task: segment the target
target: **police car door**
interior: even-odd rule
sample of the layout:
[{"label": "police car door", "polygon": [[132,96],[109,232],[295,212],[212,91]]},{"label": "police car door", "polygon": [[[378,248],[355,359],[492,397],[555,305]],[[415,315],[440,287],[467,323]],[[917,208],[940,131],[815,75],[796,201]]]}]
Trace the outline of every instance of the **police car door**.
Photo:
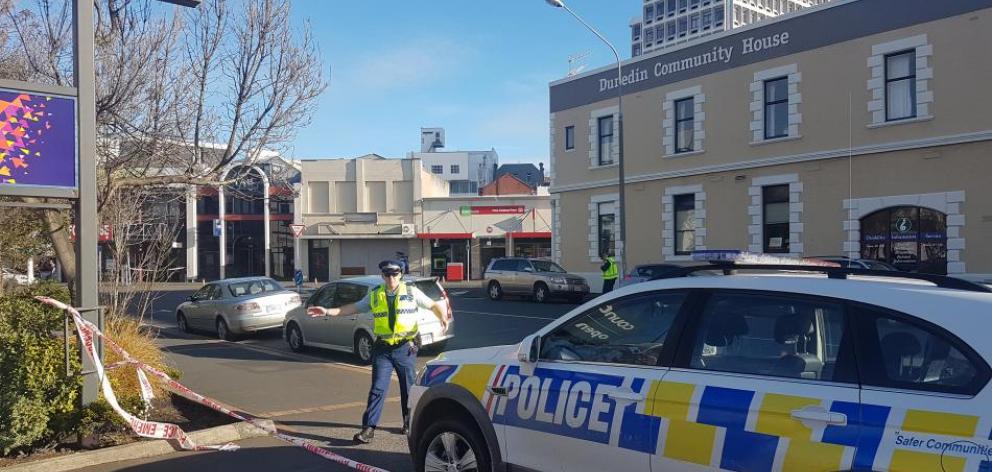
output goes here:
[{"label": "police car door", "polygon": [[710,470],[715,468],[757,472],[775,470],[818,471],[847,470],[867,462],[874,451],[856,449],[859,433],[859,392],[853,360],[853,342],[842,302],[770,292],[728,291],[700,292],[672,367],[653,394],[653,415],[664,418],[652,464],[652,471]]},{"label": "police car door", "polygon": [[990,378],[989,368],[986,362],[962,340],[945,329],[914,316],[874,307],[859,306],[854,308],[859,329],[863,411],[872,413],[874,426],[863,433],[877,448],[871,470],[883,471],[935,470],[939,471],[992,470],[992,442],[989,437],[992,424],[988,409],[990,394],[985,386]]},{"label": "police car door", "polygon": [[644,293],[605,301],[562,322],[546,328],[541,337],[541,352],[537,363],[510,367],[502,385],[507,391],[505,399],[497,401],[493,420],[505,425],[507,459],[512,464],[538,470],[622,470],[627,471],[648,470],[650,457],[657,440],[658,419],[649,416],[648,395],[666,370],[659,366],[663,355],[674,356],[674,345],[666,351],[669,331],[688,293],[667,291]]}]

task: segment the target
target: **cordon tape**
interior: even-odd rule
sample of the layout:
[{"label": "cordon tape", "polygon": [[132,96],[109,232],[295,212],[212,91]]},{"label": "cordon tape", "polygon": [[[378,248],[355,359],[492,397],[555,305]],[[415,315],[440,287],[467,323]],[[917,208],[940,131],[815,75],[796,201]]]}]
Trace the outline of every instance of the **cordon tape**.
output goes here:
[{"label": "cordon tape", "polygon": [[[103,395],[114,411],[123,418],[137,435],[150,438],[174,440],[184,450],[200,451],[207,450],[234,451],[238,449],[238,445],[230,444],[216,446],[196,445],[178,425],[144,420],[131,414],[120,406],[105,371],[131,365],[136,367],[142,398],[147,405],[153,397],[151,384],[146,374],[159,378],[167,389],[192,401],[259,428],[274,437],[294,445],[331,461],[362,472],[389,472],[384,469],[358,462],[325,449],[305,439],[286,434],[254,418],[235,412],[213,400],[197,393],[173,379],[167,374],[134,358],[120,346],[106,336],[92,323],[83,319],[76,309],[55,299],[38,296],[36,300],[64,311],[72,317],[85,353],[93,362],[100,382]],[[94,340],[97,336],[112,350],[124,360],[105,367],[97,354]]]}]

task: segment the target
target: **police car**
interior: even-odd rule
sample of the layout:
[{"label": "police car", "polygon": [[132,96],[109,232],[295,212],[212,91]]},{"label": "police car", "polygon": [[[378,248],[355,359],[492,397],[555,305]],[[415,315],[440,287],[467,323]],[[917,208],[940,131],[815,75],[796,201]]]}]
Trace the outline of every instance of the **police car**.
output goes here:
[{"label": "police car", "polygon": [[[633,285],[588,302],[515,345],[448,352],[427,364],[419,376],[410,398],[413,414],[409,445],[417,471],[516,470],[660,471],[707,470],[769,471],[906,470],[937,471],[992,470],[992,389],[990,381],[992,294],[988,287],[949,277],[843,268],[805,261],[799,267],[761,259],[764,265],[688,267],[667,278]],[[714,275],[690,278],[706,269]]]}]

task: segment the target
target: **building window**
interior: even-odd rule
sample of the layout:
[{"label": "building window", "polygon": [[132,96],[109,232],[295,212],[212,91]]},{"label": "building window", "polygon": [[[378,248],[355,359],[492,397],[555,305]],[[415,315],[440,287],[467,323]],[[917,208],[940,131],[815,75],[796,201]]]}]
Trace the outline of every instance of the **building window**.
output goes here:
[{"label": "building window", "polygon": [[654,6],[652,5],[648,5],[645,7],[644,14],[644,20],[645,24],[648,24],[652,22],[654,18]]},{"label": "building window", "polygon": [[861,247],[861,258],[882,261],[893,265],[900,270],[926,273],[947,274],[947,214],[924,207],[908,206],[900,206],[879,210],[860,219]]},{"label": "building window", "polygon": [[664,11],[665,7],[665,2],[666,1],[662,0],[657,3],[656,12],[656,19],[661,21],[664,17],[665,13]]},{"label": "building window", "polygon": [[675,152],[680,153],[693,151],[694,139],[694,98],[690,97],[685,99],[675,100],[674,105],[676,114],[675,125]]},{"label": "building window", "polygon": [[703,31],[711,29],[713,21],[713,10],[706,10],[702,12],[702,27]]},{"label": "building window", "polygon": [[688,0],[679,0],[679,13],[683,13],[685,12],[687,8]]},{"label": "building window", "polygon": [[[565,149],[570,150],[574,149],[574,143],[575,139],[574,134],[575,131],[574,126],[566,126],[565,129]],[[636,49],[639,51],[639,48]]]},{"label": "building window", "polygon": [[690,16],[689,28],[691,33],[694,34],[698,33],[700,25],[700,15],[697,13],[695,13]]},{"label": "building window", "polygon": [[598,166],[609,165],[613,163],[612,155],[613,133],[613,115],[609,115],[598,118],[597,122],[598,136],[598,151],[597,149]]},{"label": "building window", "polygon": [[694,10],[698,8],[700,4],[700,0],[690,0],[690,8]]},{"label": "building window", "polygon": [[640,40],[641,30],[641,24],[636,24],[632,26],[632,40],[636,42]]},{"label": "building window", "polygon": [[676,9],[676,0],[668,0],[667,6],[666,10],[669,17],[674,16]]},{"label": "building window", "polygon": [[770,139],[788,136],[788,108],[789,104],[788,87],[788,77],[781,77],[775,79],[764,81],[764,139]]},{"label": "building window", "polygon": [[434,174],[439,175],[443,174],[443,166],[441,165],[431,165],[431,172]]},{"label": "building window", "polygon": [[636,57],[642,54],[641,45],[638,43],[632,45],[632,47],[631,51],[632,57]]},{"label": "building window", "polygon": [[694,250],[695,244],[695,194],[684,194],[673,196],[673,206],[675,225],[674,229],[675,255],[688,255]]},{"label": "building window", "polygon": [[654,33],[655,31],[653,27],[648,27],[650,28],[645,28],[644,35],[644,39],[645,43],[649,45],[650,44],[654,41]]},{"label": "building window", "polygon": [[613,211],[613,202],[598,203],[598,249],[601,254],[604,253],[610,256],[615,256],[615,215]]},{"label": "building window", "polygon": [[892,121],[916,117],[916,53],[914,49],[885,56],[885,99],[886,121]]},{"label": "building window", "polygon": [[459,174],[460,172],[460,165],[450,165],[450,173],[453,174]]},{"label": "building window", "polygon": [[719,5],[714,8],[714,27],[718,28],[723,26],[724,22],[724,9],[723,5]]},{"label": "building window", "polygon": [[663,24],[659,24],[655,27],[656,29],[656,42],[660,44],[663,40],[665,35],[665,25]]},{"label": "building window", "polygon": [[667,40],[670,41],[674,40],[676,36],[676,22],[673,20],[667,22],[666,26],[667,34]]},{"label": "building window", "polygon": [[687,17],[682,17],[677,19],[678,33],[679,37],[684,37],[687,33],[688,20]]},{"label": "building window", "polygon": [[790,227],[789,220],[790,207],[789,198],[790,190],[788,184],[762,187],[763,217],[763,251],[767,253],[789,253],[789,237]]}]

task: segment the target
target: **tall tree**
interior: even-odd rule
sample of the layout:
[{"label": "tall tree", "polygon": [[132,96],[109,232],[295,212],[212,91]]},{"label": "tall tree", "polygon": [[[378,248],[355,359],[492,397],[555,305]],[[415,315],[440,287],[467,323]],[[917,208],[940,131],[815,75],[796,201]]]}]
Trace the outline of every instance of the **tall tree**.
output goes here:
[{"label": "tall tree", "polygon": [[[289,0],[246,0],[234,6],[227,0],[206,0],[196,9],[169,8],[153,0],[95,0],[95,15],[99,207],[101,211],[120,191],[180,184],[220,185],[225,171],[235,162],[254,163],[264,150],[281,151],[292,141],[297,130],[308,125],[326,84],[318,49],[307,24],[293,25]],[[8,33],[0,42],[0,78],[72,86],[72,0],[0,0],[0,30]],[[65,230],[65,216],[54,210],[41,212],[66,276],[74,279],[74,255]]]}]

